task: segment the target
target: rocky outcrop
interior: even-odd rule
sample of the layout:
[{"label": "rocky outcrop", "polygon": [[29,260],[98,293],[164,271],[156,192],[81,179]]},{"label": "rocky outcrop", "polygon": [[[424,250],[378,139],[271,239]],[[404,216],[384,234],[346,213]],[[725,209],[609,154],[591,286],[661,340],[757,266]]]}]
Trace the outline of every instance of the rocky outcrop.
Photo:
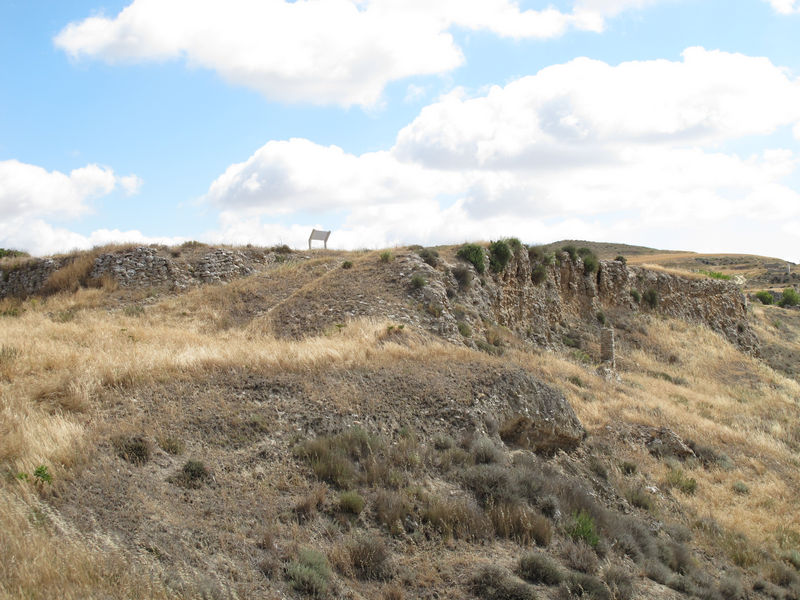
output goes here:
[{"label": "rocky outcrop", "polygon": [[[108,277],[121,287],[184,289],[189,286],[207,283],[218,283],[254,273],[260,268],[279,262],[296,260],[299,255],[264,251],[230,250],[222,248],[205,248],[193,251],[187,256],[183,256],[179,250],[170,250],[163,246],[141,246],[97,254],[87,275],[89,280],[99,281]],[[0,264],[0,298],[9,296],[24,297],[41,293],[51,274],[75,261],[75,256],[26,260],[22,262],[10,262],[4,267]]]},{"label": "rocky outcrop", "polygon": [[51,258],[43,259],[30,259],[20,263],[12,263],[7,267],[0,266],[0,298],[9,297],[26,297],[40,291],[51,274],[62,266],[62,261]]},{"label": "rocky outcrop", "polygon": [[[531,265],[526,252],[518,252],[502,273],[473,274],[482,283],[461,291],[452,299],[438,298],[441,303],[448,306],[451,313],[460,311],[459,305],[467,307],[464,320],[471,323],[493,321],[542,347],[560,343],[567,323],[576,318],[595,323],[599,313],[622,311],[649,312],[704,324],[725,336],[744,350],[753,351],[758,343],[747,321],[747,300],[739,287],[732,282],[703,278],[693,278],[667,272],[628,266],[619,261],[600,261],[596,272],[586,273],[581,259],[571,260],[565,252],[551,265],[542,265],[547,275],[538,283],[534,282],[534,269],[539,265]],[[450,275],[450,287],[458,289],[456,280]]]}]

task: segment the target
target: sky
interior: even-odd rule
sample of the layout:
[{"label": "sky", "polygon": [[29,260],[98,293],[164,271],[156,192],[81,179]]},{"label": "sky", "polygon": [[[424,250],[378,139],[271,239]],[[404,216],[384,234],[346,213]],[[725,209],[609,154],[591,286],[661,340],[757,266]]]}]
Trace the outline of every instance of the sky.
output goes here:
[{"label": "sky", "polygon": [[306,247],[311,228],[332,230],[328,247],[349,249],[448,244],[513,236],[531,244],[573,239],[628,243],[666,249],[762,254],[800,263],[800,0],[563,0],[554,2],[487,0],[0,0],[0,246],[43,255],[114,242],[177,244],[185,241]]}]

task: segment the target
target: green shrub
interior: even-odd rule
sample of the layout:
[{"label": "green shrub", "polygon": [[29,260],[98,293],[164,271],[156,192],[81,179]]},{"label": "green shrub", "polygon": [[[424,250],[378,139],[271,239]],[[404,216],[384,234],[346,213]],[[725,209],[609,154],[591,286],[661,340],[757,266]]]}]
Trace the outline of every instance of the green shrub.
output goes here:
[{"label": "green shrub", "polygon": [[506,239],[505,241],[508,245],[514,254],[521,252],[523,248],[523,245],[519,239],[515,237],[511,237]]},{"label": "green shrub", "polygon": [[568,245],[561,248],[562,252],[566,252],[569,256],[570,260],[574,263],[577,259],[578,254],[577,249],[574,245]]},{"label": "green shrub", "polygon": [[344,269],[351,269],[353,265],[352,261],[347,260],[343,262],[341,266]]},{"label": "green shrub", "polygon": [[592,254],[583,258],[584,264],[584,274],[588,275],[597,271],[599,267],[599,261],[597,257]]},{"label": "green shrub", "polygon": [[532,268],[532,273],[531,277],[532,281],[535,285],[539,285],[544,282],[547,277],[547,269],[545,265],[539,264]]},{"label": "green shrub", "polygon": [[391,251],[385,251],[380,254],[380,262],[384,263],[388,263],[392,261],[394,257]]},{"label": "green shrub", "polygon": [[464,337],[471,337],[472,333],[471,329],[467,323],[463,321],[457,321],[457,325],[459,333]]},{"label": "green shrub", "polygon": [[365,503],[364,498],[355,491],[348,491],[342,493],[339,498],[339,507],[342,512],[352,514],[357,516],[363,511]]},{"label": "green shrub", "polygon": [[573,514],[572,521],[567,528],[567,532],[574,540],[584,540],[591,548],[596,548],[599,542],[599,537],[594,520],[590,514],[583,509],[578,512]]},{"label": "green shrub", "polygon": [[286,569],[286,576],[291,586],[301,592],[319,598],[326,597],[330,585],[331,571],[327,558],[322,553],[309,549],[299,550],[298,558],[290,563]]},{"label": "green shrub", "polygon": [[599,311],[596,316],[597,320],[600,325],[605,325],[606,323],[606,316],[603,311]]},{"label": "green shrub", "polygon": [[184,443],[179,439],[172,436],[163,436],[158,438],[159,446],[166,452],[173,455],[179,455],[183,453],[184,449]]},{"label": "green shrub", "polygon": [[410,282],[412,289],[420,289],[424,287],[428,284],[427,279],[423,275],[419,274],[414,274],[411,278]]},{"label": "green shrub", "polygon": [[533,584],[558,585],[562,581],[564,576],[561,568],[557,562],[552,559],[549,555],[541,552],[532,552],[523,556],[518,562],[517,572],[520,577]]},{"label": "green shrub", "polygon": [[418,251],[418,254],[422,259],[425,263],[433,267],[436,267],[439,261],[439,252],[432,248],[423,248]]},{"label": "green shrub", "polygon": [[732,489],[735,493],[741,495],[745,495],[749,494],[749,488],[744,482],[738,481],[733,484]]},{"label": "green shrub", "polygon": [[490,506],[488,513],[497,534],[504,538],[514,540],[521,544],[535,543],[537,546],[544,547],[548,546],[552,538],[552,526],[549,520],[537,511],[520,502],[505,502]]},{"label": "green shrub", "polygon": [[546,255],[544,247],[540,246],[530,246],[528,249],[528,254],[529,260],[532,264],[539,263],[543,263]]},{"label": "green shrub", "polygon": [[489,248],[490,258],[490,267],[492,271],[499,273],[505,269],[513,255],[512,251],[508,243],[504,240],[500,240],[496,241],[490,242]]},{"label": "green shrub", "polygon": [[792,288],[786,288],[783,292],[780,301],[778,302],[778,306],[783,307],[796,306],[800,304],[800,294]]},{"label": "green shrub", "polygon": [[470,589],[473,594],[483,600],[536,600],[537,596],[533,587],[517,579],[505,570],[493,565],[489,565],[482,568],[470,582]]},{"label": "green shrub", "polygon": [[659,295],[657,289],[651,288],[644,293],[643,298],[644,302],[652,309],[654,309],[658,306],[659,302]]},{"label": "green shrub", "polygon": [[49,472],[47,465],[39,465],[34,469],[33,475],[38,482],[52,484],[52,476]]},{"label": "green shrub", "polygon": [[666,484],[671,487],[680,490],[683,494],[692,495],[695,493],[697,486],[697,481],[693,478],[686,476],[682,470],[678,468],[671,468],[667,474],[666,479]]},{"label": "green shrub", "polygon": [[638,290],[634,289],[630,289],[630,295],[633,300],[637,304],[641,302],[641,296]]},{"label": "green shrub", "polygon": [[770,305],[774,304],[775,299],[771,292],[766,290],[762,290],[755,294],[756,298],[764,305]]},{"label": "green shrub", "polygon": [[485,271],[485,261],[483,248],[475,244],[464,244],[457,252],[457,257],[471,263],[479,274],[483,274]]},{"label": "green shrub", "polygon": [[4,258],[9,257],[9,258],[22,257],[26,257],[30,256],[29,253],[22,251],[12,249],[0,248],[0,258]]},{"label": "green shrub", "polygon": [[725,274],[720,272],[714,271],[701,270],[700,273],[704,274],[713,279],[722,280],[731,280],[733,276]]},{"label": "green shrub", "polygon": [[635,474],[637,471],[637,464],[631,461],[624,461],[620,464],[620,468],[623,474],[629,476]]},{"label": "green shrub", "polygon": [[626,257],[622,255],[617,255],[614,260],[623,264],[625,264],[628,262],[627,261]]},{"label": "green shrub", "polygon": [[379,523],[384,526],[394,535],[398,535],[403,533],[405,519],[412,513],[412,507],[408,501],[401,493],[390,490],[380,490],[376,496],[374,505],[376,518]]},{"label": "green shrub", "polygon": [[581,573],[571,573],[567,583],[567,587],[571,595],[596,600],[611,600],[611,596],[608,590],[602,581],[598,578],[592,575]]}]

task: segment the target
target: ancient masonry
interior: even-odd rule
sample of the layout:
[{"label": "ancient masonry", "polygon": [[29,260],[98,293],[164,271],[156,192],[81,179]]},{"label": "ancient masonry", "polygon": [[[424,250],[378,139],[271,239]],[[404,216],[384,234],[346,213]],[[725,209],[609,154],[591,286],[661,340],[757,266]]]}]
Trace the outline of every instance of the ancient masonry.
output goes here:
[{"label": "ancient masonry", "polygon": [[604,327],[601,331],[601,360],[609,366],[611,370],[616,370],[615,355],[615,349],[614,330],[610,327]]}]

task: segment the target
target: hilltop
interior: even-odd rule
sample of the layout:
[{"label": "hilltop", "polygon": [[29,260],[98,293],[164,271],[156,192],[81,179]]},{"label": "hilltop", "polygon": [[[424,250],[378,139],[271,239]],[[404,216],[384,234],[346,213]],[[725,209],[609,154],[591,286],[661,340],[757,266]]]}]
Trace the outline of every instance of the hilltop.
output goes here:
[{"label": "hilltop", "polygon": [[[751,302],[735,282],[689,271],[690,262],[662,264],[663,252],[579,243],[530,249],[511,239],[506,244],[353,252],[244,247],[111,247],[45,259],[3,258],[0,309],[0,469],[0,597],[283,598],[794,598],[800,593],[800,475],[800,385],[797,371],[799,311]],[[616,335],[615,365],[603,361],[600,332],[612,325]]]}]

